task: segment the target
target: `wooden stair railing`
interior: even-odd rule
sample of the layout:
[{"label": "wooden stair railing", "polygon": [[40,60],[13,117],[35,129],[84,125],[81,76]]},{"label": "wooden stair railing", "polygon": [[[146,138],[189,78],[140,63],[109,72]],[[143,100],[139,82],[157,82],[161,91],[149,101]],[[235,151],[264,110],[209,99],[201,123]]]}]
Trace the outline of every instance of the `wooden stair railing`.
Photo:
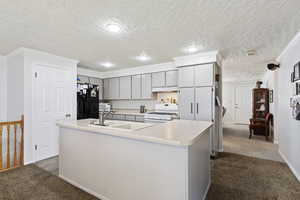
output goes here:
[{"label": "wooden stair railing", "polygon": [[[24,165],[24,117],[23,114],[20,121],[0,122],[0,172],[6,170],[18,167]],[[11,152],[10,144],[11,134],[11,127],[13,126],[14,133],[13,138],[14,138],[13,145],[14,145],[13,150],[13,166],[11,166],[11,161],[12,163],[10,151]],[[5,156],[2,151],[3,145],[5,141],[3,141],[3,136],[4,130],[6,130],[6,166],[4,166],[3,158],[5,157]],[[21,132],[21,134],[18,142],[18,127],[20,128]],[[18,144],[19,146],[19,152],[17,152],[18,148]]]}]

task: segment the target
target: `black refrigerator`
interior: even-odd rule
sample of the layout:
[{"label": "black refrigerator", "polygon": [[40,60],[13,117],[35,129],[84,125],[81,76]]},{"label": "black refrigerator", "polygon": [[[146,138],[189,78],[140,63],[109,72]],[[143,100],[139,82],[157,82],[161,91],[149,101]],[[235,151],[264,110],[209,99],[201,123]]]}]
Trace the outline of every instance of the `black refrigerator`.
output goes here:
[{"label": "black refrigerator", "polygon": [[78,83],[77,88],[78,86],[77,95],[77,119],[82,119],[95,118],[95,119],[99,118],[99,87],[98,85],[86,84]]}]

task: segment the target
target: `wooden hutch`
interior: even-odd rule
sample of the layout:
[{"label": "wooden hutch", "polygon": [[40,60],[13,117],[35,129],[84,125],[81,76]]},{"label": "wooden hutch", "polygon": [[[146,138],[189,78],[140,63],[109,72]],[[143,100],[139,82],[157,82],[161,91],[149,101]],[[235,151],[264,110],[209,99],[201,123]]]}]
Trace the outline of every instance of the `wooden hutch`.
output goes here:
[{"label": "wooden hutch", "polygon": [[250,134],[249,138],[251,139],[252,135],[261,135],[266,137],[266,140],[269,140],[270,135],[272,137],[273,135],[270,130],[271,130],[270,126],[271,126],[273,122],[273,118],[272,114],[270,114],[269,94],[269,89],[265,88],[260,88],[261,82],[257,82],[257,88],[253,89],[252,94],[253,101],[252,104],[252,119],[250,119],[250,124],[249,126]]}]

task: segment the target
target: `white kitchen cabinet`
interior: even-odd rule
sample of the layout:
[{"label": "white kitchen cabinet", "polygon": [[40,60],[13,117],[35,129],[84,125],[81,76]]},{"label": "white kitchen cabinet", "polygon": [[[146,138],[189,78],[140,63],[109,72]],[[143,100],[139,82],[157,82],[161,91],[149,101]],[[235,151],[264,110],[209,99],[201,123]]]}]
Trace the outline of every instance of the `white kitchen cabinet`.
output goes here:
[{"label": "white kitchen cabinet", "polygon": [[213,64],[208,64],[204,65],[201,65],[195,66],[195,77],[194,75],[195,81],[195,86],[201,86],[199,87],[208,86],[213,86],[214,76],[214,70]]},{"label": "white kitchen cabinet", "polygon": [[195,89],[193,88],[183,88],[180,90],[179,99],[179,107],[180,117],[181,119],[190,120],[194,120],[195,118]]},{"label": "white kitchen cabinet", "polygon": [[179,87],[193,87],[194,85],[194,66],[190,67],[183,67],[179,68],[178,75],[178,83]]},{"label": "white kitchen cabinet", "polygon": [[110,79],[109,80],[109,99],[119,99],[120,95],[120,87],[119,78],[112,78]]},{"label": "white kitchen cabinet", "polygon": [[212,87],[201,87],[199,88],[195,88],[195,118],[196,120],[205,121],[212,121],[213,118],[212,114],[214,113],[212,112],[213,106],[213,92]]},{"label": "white kitchen cabinet", "polygon": [[123,99],[131,99],[131,76],[127,76],[125,77],[120,77],[120,97],[118,98]]},{"label": "white kitchen cabinet", "polygon": [[133,76],[132,77],[132,99],[141,99],[141,75],[135,75]]},{"label": "white kitchen cabinet", "polygon": [[104,92],[103,90],[104,99],[110,99],[110,94],[109,90],[110,92],[109,83],[109,79],[104,79],[103,84],[103,88]]},{"label": "white kitchen cabinet", "polygon": [[168,87],[177,86],[178,84],[178,71],[176,70],[172,70],[174,71],[167,71],[166,74],[166,87]]},{"label": "white kitchen cabinet", "polygon": [[152,97],[152,87],[151,80],[152,82],[151,75],[152,74],[142,74],[141,77],[141,98],[144,99],[151,99]]},{"label": "white kitchen cabinet", "polygon": [[154,72],[156,73],[152,73],[152,87],[156,88],[165,87],[166,83],[166,73],[164,72]]}]

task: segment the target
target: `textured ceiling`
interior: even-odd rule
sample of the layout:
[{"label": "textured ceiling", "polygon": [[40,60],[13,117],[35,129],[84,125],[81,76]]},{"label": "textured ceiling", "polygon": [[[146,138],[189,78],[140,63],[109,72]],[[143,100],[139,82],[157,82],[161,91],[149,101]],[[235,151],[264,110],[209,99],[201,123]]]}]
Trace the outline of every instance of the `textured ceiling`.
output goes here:
[{"label": "textured ceiling", "polygon": [[[109,70],[145,65],[132,58],[144,51],[154,58],[145,64],[153,64],[171,61],[173,57],[185,55],[181,49],[193,43],[203,46],[202,51],[215,50],[220,50],[224,58],[224,74],[226,80],[239,80],[255,78],[263,72],[268,61],[276,58],[300,28],[300,0],[295,0],[87,0],[0,0],[0,54],[6,54],[21,46],[38,49],[59,55],[80,60],[81,65],[103,71],[107,70],[97,64],[106,60],[116,63],[116,67]],[[124,30],[122,34],[112,35],[103,30],[102,24],[113,19],[117,20],[122,23]],[[249,49],[256,49],[257,56],[247,57],[245,52]]]}]

